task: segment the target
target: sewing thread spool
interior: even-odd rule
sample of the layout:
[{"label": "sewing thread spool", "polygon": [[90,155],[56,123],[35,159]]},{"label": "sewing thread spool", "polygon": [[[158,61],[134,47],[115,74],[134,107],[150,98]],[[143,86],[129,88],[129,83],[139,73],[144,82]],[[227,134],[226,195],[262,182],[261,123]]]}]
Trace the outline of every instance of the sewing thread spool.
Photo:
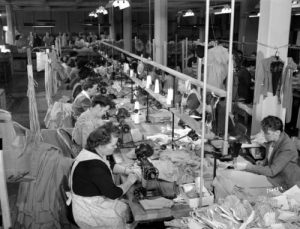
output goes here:
[{"label": "sewing thread spool", "polygon": [[135,114],[133,114],[133,120],[135,124],[139,124],[140,122],[139,112]]},{"label": "sewing thread spool", "polygon": [[185,88],[188,93],[191,89],[191,84],[189,80],[185,81]]},{"label": "sewing thread spool", "polygon": [[140,109],[140,105],[138,101],[135,101],[134,110],[139,110]]},{"label": "sewing thread spool", "polygon": [[134,73],[133,69],[130,69],[130,77],[131,79],[134,75]]},{"label": "sewing thread spool", "polygon": [[133,95],[133,99],[136,100],[137,98],[137,90],[134,90]]},{"label": "sewing thread spool", "polygon": [[159,83],[158,79],[155,80],[155,84],[154,93],[155,93],[159,94]]},{"label": "sewing thread spool", "polygon": [[173,98],[173,89],[171,88],[168,89],[167,100],[167,105],[171,105]]},{"label": "sewing thread spool", "polygon": [[152,83],[152,79],[151,75],[148,75],[147,77],[146,84],[146,88],[149,89]]}]

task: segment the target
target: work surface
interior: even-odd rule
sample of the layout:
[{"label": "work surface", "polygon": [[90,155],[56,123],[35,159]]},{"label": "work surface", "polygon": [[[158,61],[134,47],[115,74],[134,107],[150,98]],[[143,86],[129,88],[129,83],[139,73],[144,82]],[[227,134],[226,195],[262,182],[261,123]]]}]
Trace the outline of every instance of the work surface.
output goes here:
[{"label": "work surface", "polygon": [[[184,217],[182,216],[187,216],[192,209],[186,204],[174,204],[173,207],[169,208],[165,208],[150,210],[145,210],[142,206],[138,201],[134,195],[134,190],[139,187],[141,186],[137,184],[137,185],[132,186],[126,194],[126,198],[127,197],[129,201],[129,205],[131,209],[134,219],[135,222],[144,222],[157,221],[161,221],[173,218]],[[130,150],[131,149],[121,149],[120,153],[114,154],[114,156],[115,160],[119,162],[120,164],[124,164],[128,165],[133,163],[133,160],[129,159],[126,155]],[[162,187],[164,182],[165,181],[157,181],[160,182],[160,187]],[[126,179],[127,178],[122,176],[122,181],[125,181]]]}]

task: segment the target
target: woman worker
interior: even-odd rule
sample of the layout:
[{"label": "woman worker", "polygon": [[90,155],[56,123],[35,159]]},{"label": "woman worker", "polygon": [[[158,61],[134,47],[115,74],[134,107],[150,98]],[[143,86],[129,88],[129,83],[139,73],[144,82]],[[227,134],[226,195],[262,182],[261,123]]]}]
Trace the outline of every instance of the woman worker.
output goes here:
[{"label": "woman worker", "polygon": [[72,133],[72,137],[75,142],[79,145],[83,147],[85,147],[89,134],[98,127],[99,127],[105,123],[105,122],[102,118],[102,116],[106,114],[108,110],[114,108],[115,105],[114,102],[105,96],[101,95],[97,95],[93,98],[91,107],[89,108],[79,116],[75,124],[75,126]]},{"label": "woman worker", "polygon": [[[74,219],[80,228],[86,228],[121,229],[126,227],[126,216],[129,210],[127,205],[120,199],[137,180],[139,176],[129,169],[125,167],[112,163],[107,160],[107,156],[112,154],[116,147],[117,139],[112,123],[108,123],[93,131],[88,138],[86,148],[82,150],[76,158],[71,170],[69,181],[71,190],[72,208]],[[112,173],[118,173],[129,174],[126,182],[119,186],[115,185]]]}]

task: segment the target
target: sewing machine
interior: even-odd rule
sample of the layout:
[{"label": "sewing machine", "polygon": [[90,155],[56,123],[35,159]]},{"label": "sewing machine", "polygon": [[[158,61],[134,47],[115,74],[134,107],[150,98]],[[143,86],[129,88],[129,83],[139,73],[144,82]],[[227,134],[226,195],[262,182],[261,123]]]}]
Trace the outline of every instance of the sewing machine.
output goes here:
[{"label": "sewing machine", "polygon": [[134,191],[134,194],[137,199],[141,199],[150,198],[156,196],[161,196],[161,192],[159,184],[157,178],[158,180],[159,171],[154,166],[149,159],[149,157],[153,155],[154,151],[152,147],[148,144],[141,144],[135,149],[135,153],[138,161],[138,165],[141,167],[142,175],[142,187],[138,188]]}]

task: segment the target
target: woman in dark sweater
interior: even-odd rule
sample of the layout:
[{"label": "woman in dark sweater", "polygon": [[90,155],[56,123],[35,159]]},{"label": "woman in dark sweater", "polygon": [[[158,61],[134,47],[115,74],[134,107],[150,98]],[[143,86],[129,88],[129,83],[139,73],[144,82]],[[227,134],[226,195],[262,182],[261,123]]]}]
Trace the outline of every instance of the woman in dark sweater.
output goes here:
[{"label": "woman in dark sweater", "polygon": [[[70,177],[70,182],[72,202],[72,207],[74,218],[80,228],[114,228],[118,229],[125,228],[126,222],[126,215],[128,212],[128,206],[119,199],[137,180],[138,176],[129,169],[125,167],[109,162],[106,157],[112,154],[116,148],[117,138],[113,130],[114,129],[111,123],[107,123],[93,131],[88,137],[87,142],[86,149],[83,149],[76,158],[73,164]],[[123,173],[128,174],[128,178],[126,182],[119,186],[115,185],[112,173]]]}]

